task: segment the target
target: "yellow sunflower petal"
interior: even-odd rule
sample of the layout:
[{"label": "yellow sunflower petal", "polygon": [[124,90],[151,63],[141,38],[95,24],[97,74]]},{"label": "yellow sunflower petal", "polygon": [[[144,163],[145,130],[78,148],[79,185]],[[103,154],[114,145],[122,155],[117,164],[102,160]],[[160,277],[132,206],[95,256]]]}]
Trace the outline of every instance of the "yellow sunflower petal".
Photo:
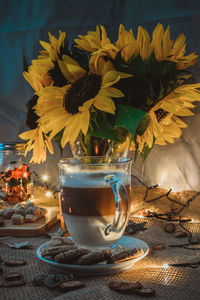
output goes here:
[{"label": "yellow sunflower petal", "polygon": [[89,110],[89,109],[93,103],[94,101],[93,97],[92,99],[89,100],[84,102],[85,103],[81,106],[79,106],[79,112],[83,112],[87,110]]},{"label": "yellow sunflower petal", "polygon": [[115,97],[115,98],[119,97],[123,97],[124,95],[120,90],[112,87],[108,87],[106,88],[101,88],[99,92],[99,95],[103,95],[111,97]]},{"label": "yellow sunflower petal", "polygon": [[103,85],[107,87],[112,85],[119,81],[120,79],[120,77],[116,71],[110,71],[108,72],[107,72],[103,78],[102,83]]},{"label": "yellow sunflower petal", "polygon": [[61,71],[65,78],[70,82],[74,82],[76,79],[71,72],[70,73],[67,67],[64,62],[65,61],[59,60],[58,59],[58,64]]},{"label": "yellow sunflower petal", "polygon": [[78,114],[72,116],[71,118],[71,122],[70,122],[69,126],[66,126],[61,140],[61,145],[63,149],[67,142],[71,142],[69,143],[73,144],[78,136],[79,133],[81,129],[80,122],[80,113],[76,113]]},{"label": "yellow sunflower petal", "polygon": [[113,101],[110,97],[103,95],[101,95],[101,97],[97,95],[94,100],[93,104],[97,109],[113,114],[115,114],[115,105]]},{"label": "yellow sunflower petal", "polygon": [[163,53],[164,57],[168,57],[170,54],[171,47],[172,43],[170,37],[170,27],[168,26],[164,34],[163,39]]},{"label": "yellow sunflower petal", "polygon": [[90,119],[90,115],[89,111],[84,111],[84,112],[80,114],[80,119],[81,129],[84,135],[86,135],[87,132],[89,127]]},{"label": "yellow sunflower petal", "polygon": [[38,129],[34,129],[27,131],[20,134],[19,136],[21,139],[26,140],[34,138],[35,134],[37,130]]}]

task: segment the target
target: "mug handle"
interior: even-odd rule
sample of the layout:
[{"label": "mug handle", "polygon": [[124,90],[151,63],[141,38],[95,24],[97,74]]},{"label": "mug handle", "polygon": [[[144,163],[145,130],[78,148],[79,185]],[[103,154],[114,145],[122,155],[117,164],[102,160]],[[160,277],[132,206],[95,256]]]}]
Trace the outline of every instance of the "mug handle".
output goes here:
[{"label": "mug handle", "polygon": [[[107,225],[104,232],[106,234],[104,235],[109,235],[110,232],[120,233],[123,229],[126,224],[128,217],[128,196],[125,185],[124,184],[119,178],[113,175],[108,175],[104,177],[104,179],[112,188],[114,194],[115,200],[115,207],[116,207],[114,219],[112,224]],[[119,228],[119,222],[121,218],[122,214],[122,200],[120,194],[120,188],[123,192],[123,195],[127,205],[126,206],[125,218],[122,225]]]}]

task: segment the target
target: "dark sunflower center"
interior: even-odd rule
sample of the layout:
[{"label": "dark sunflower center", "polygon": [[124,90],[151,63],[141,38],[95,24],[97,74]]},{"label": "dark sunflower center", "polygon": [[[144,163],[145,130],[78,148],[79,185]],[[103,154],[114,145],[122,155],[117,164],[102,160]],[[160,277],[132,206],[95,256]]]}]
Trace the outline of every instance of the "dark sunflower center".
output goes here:
[{"label": "dark sunflower center", "polygon": [[101,76],[94,74],[87,74],[87,75],[74,82],[70,88],[65,96],[64,101],[64,106],[67,112],[74,114],[78,113],[78,107],[82,105],[88,100],[95,97],[100,89],[101,85]]},{"label": "dark sunflower center", "polygon": [[160,108],[161,109],[156,110],[155,112],[158,122],[162,121],[168,114],[168,112]]}]

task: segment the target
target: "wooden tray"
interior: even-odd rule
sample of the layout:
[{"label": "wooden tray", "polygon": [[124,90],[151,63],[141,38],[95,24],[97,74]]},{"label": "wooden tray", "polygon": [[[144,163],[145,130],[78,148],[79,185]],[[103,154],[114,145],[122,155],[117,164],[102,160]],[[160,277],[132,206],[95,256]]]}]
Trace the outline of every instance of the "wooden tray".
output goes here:
[{"label": "wooden tray", "polygon": [[0,227],[0,236],[19,236],[26,237],[39,236],[43,234],[45,232],[57,222],[59,218],[59,208],[57,207],[45,207],[48,211],[48,212],[45,217],[43,217],[37,220],[37,222],[33,223],[27,223],[20,225],[16,225],[12,224],[11,220],[5,220],[5,225],[2,227]]}]

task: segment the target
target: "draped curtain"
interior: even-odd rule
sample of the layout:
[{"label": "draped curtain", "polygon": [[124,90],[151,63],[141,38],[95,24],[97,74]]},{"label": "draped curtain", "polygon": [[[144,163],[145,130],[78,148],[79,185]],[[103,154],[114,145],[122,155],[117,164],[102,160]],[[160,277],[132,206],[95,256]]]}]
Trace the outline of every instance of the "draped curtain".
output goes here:
[{"label": "draped curtain", "polygon": [[[85,34],[89,30],[94,30],[97,23],[105,26],[109,36],[114,41],[117,37],[119,23],[125,24],[126,29],[132,28],[136,36],[137,28],[140,24],[151,33],[156,24],[160,22],[166,27],[170,25],[172,38],[176,38],[182,31],[187,37],[187,53],[194,52],[200,55],[200,0],[170,0],[166,1],[148,0],[65,0],[0,0],[0,69],[1,73],[0,84],[0,142],[13,141],[19,141],[18,134],[25,131],[26,103],[32,96],[33,90],[22,76],[23,68],[23,57],[25,56],[30,64],[32,59],[36,58],[41,47],[38,40],[48,41],[48,31],[57,36],[59,29],[66,31],[70,46],[77,34]],[[200,149],[200,114],[197,106],[195,117],[183,118],[190,127],[183,129],[183,136],[174,143],[164,147],[156,145],[143,165],[139,159],[133,163],[133,173],[148,184],[159,183],[167,188],[172,187],[176,189],[200,189],[200,161],[199,157]],[[56,155],[48,157],[47,162],[38,168],[57,171],[57,162],[60,156],[59,150],[56,148]],[[196,82],[200,81],[199,61],[192,69]],[[70,156],[70,149],[66,148],[66,155]]]}]

